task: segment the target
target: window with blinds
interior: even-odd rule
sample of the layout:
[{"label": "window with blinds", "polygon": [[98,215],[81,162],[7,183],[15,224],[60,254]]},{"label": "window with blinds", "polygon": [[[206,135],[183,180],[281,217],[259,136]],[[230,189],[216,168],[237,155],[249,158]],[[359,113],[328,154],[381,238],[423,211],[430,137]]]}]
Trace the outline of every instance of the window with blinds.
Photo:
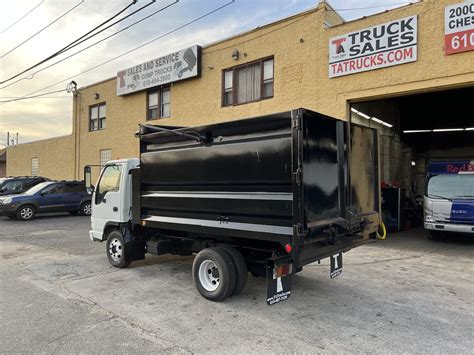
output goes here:
[{"label": "window with blinds", "polygon": [[164,87],[166,88],[156,89],[148,92],[147,107],[147,120],[153,120],[161,118],[165,118],[170,117],[171,98],[170,87]]},{"label": "window with blinds", "polygon": [[90,107],[89,111],[90,115],[90,121],[89,130],[92,131],[102,130],[106,128],[106,106],[105,102],[100,104],[96,105]]},{"label": "window with blinds", "polygon": [[228,69],[223,71],[222,106],[228,106],[242,104],[261,100],[273,97],[274,93],[274,60],[271,58],[254,62]]}]

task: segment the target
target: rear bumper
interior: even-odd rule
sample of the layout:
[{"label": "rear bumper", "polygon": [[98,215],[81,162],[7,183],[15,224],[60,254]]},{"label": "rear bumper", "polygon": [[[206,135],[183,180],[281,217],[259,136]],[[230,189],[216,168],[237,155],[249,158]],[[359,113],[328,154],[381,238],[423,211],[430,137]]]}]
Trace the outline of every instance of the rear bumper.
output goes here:
[{"label": "rear bumper", "polygon": [[474,234],[474,225],[453,224],[447,223],[436,223],[426,222],[425,221],[424,226],[426,230],[441,231],[451,232],[462,233]]}]

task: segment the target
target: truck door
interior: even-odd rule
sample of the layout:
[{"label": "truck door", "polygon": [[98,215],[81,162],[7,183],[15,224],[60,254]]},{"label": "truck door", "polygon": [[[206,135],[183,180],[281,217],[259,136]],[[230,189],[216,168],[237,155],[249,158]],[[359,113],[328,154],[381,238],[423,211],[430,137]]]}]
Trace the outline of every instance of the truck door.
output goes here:
[{"label": "truck door", "polygon": [[121,204],[121,192],[122,188],[121,184],[123,167],[122,164],[110,164],[103,169],[92,200],[92,230],[98,234],[102,235],[105,225],[109,222],[126,222],[128,219],[128,215],[124,217]]}]

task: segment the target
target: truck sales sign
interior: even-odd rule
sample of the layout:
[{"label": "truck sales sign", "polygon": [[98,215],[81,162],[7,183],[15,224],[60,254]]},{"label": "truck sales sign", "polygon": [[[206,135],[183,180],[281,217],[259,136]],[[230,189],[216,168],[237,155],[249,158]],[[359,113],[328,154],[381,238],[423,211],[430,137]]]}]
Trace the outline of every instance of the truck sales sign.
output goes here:
[{"label": "truck sales sign", "polygon": [[118,72],[117,75],[117,96],[128,94],[153,87],[166,84],[177,81],[199,76],[200,74],[200,62],[201,48],[196,45],[140,64]]},{"label": "truck sales sign", "polygon": [[332,78],[406,63],[417,61],[417,16],[412,16],[406,18],[386,23],[354,32],[331,38],[329,41],[329,77]]},{"label": "truck sales sign", "polygon": [[474,50],[474,1],[466,1],[466,2],[446,7],[445,10],[445,49],[446,55],[449,55],[462,52]]}]

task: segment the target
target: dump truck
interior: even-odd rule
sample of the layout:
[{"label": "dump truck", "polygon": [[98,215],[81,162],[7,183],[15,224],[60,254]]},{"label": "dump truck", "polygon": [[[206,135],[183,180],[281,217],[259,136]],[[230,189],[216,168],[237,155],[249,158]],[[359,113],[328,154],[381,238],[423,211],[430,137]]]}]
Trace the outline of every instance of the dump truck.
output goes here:
[{"label": "dump truck", "polygon": [[220,301],[244,289],[248,274],[266,277],[268,306],[286,300],[290,296],[293,275],[309,264],[330,258],[330,277],[334,278],[342,273],[343,253],[376,239],[380,218],[377,132],[373,129],[336,119],[305,109],[296,109],[287,112],[195,127],[183,127],[142,124],[136,134],[140,147],[140,158],[110,161],[102,169],[96,187],[91,185],[91,167],[85,167],[85,182],[93,190],[90,240],[106,242],[106,254],[111,265],[123,269],[133,261],[144,259],[146,254],[196,255],[192,267],[192,275],[197,291],[208,300]]}]

